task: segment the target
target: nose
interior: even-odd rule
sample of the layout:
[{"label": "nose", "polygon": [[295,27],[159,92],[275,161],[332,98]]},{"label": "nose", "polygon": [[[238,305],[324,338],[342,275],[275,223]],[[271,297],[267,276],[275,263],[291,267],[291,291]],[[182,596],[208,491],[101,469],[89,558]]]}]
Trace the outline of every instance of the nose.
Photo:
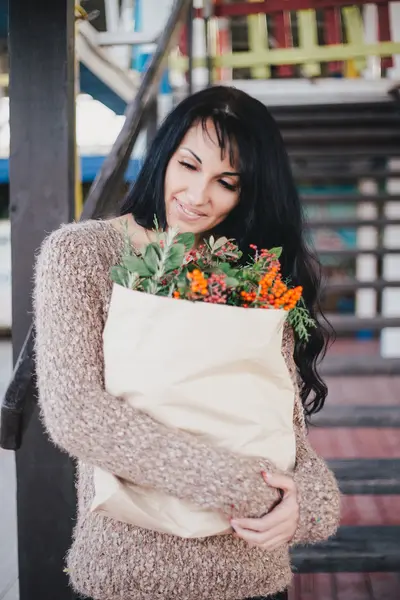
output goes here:
[{"label": "nose", "polygon": [[206,183],[198,180],[194,184],[189,187],[187,191],[187,200],[190,205],[194,207],[204,206],[208,201],[208,196],[207,187]]}]

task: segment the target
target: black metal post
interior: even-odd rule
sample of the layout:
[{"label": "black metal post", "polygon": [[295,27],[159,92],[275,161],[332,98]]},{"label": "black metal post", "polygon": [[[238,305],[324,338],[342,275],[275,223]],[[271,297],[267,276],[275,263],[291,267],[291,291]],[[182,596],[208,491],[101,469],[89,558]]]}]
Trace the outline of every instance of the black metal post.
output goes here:
[{"label": "black metal post", "polygon": [[[31,286],[34,255],[46,233],[73,219],[74,213],[74,151],[75,129],[74,64],[74,0],[43,0],[39,3],[28,0],[14,0],[9,2],[10,96],[11,151],[10,158],[10,207],[12,231],[13,353],[15,363],[22,347],[31,323]],[[35,398],[36,392],[33,382],[29,387],[24,418],[26,429],[22,446],[16,453],[20,600],[72,600],[75,596],[68,586],[67,577],[63,571],[65,554],[70,544],[75,509],[74,468],[69,458],[56,449],[46,436],[39,420]]]}]

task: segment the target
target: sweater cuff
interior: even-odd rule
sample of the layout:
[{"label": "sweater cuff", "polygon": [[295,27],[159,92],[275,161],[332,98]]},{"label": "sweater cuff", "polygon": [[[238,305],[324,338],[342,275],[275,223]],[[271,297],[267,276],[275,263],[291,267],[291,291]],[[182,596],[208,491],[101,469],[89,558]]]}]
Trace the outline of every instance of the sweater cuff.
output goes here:
[{"label": "sweater cuff", "polygon": [[328,471],[327,477],[324,481],[320,483],[314,479],[311,480],[300,473],[295,474],[294,480],[297,486],[297,495],[300,512],[298,525],[295,534],[290,543],[291,546],[298,544],[310,543],[310,544],[326,540],[336,533],[340,519],[340,495],[337,489],[336,481],[332,473]]}]

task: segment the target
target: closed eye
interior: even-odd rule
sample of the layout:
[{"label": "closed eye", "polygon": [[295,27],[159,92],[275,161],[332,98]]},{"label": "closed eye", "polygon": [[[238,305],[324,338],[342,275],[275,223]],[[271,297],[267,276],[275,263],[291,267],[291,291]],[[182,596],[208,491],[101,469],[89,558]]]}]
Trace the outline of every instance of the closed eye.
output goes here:
[{"label": "closed eye", "polygon": [[184,161],[178,161],[180,165],[181,165],[185,168],[191,171],[195,171],[196,169],[197,168],[193,165]]},{"label": "closed eye", "polygon": [[238,186],[233,184],[231,184],[224,180],[220,179],[219,182],[224,188],[233,192],[237,190],[238,188]]}]

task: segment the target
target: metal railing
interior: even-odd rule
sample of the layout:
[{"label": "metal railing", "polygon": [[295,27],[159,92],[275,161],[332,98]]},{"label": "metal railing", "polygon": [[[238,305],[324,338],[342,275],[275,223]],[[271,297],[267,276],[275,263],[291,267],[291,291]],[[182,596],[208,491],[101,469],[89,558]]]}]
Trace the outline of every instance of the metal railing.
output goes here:
[{"label": "metal railing", "polygon": [[[127,109],[125,122],[88,195],[80,220],[105,217],[115,205],[115,199],[122,190],[125,172],[135,144],[141,131],[146,127],[152,132],[154,128],[154,120],[158,117],[155,109],[158,90],[158,84],[164,72],[170,51],[177,42],[177,36],[181,27],[185,24],[190,29],[192,21],[191,14],[192,0],[176,0],[165,28],[159,38],[156,50],[152,57],[135,98]],[[1,407],[0,432],[0,446],[5,449],[16,450],[20,447],[22,440],[22,421],[25,405],[25,400],[34,376],[34,360],[33,355],[34,339],[33,326],[31,326],[14,369],[11,381],[5,393]]]}]

